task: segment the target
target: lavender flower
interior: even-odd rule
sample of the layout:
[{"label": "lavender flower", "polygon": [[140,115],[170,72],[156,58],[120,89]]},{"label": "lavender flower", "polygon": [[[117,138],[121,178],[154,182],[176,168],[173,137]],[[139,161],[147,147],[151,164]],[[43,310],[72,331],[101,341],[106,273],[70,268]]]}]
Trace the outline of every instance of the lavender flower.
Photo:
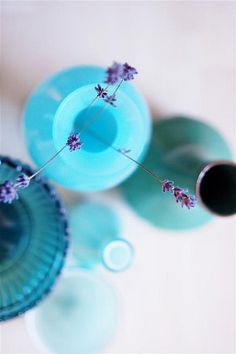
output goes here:
[{"label": "lavender flower", "polygon": [[96,88],[95,86],[96,93],[97,91],[97,96],[100,98],[105,98],[107,95],[107,90],[103,88],[98,84]]},{"label": "lavender flower", "polygon": [[66,145],[69,146],[69,149],[71,152],[74,151],[81,149],[81,148],[83,145],[84,144],[80,141],[79,134],[77,133],[71,133],[67,140],[67,141]]},{"label": "lavender flower", "polygon": [[136,69],[133,67],[132,67],[127,63],[126,62],[123,66],[123,72],[121,76],[121,77],[124,81],[128,81],[134,79],[134,75],[138,73]]},{"label": "lavender flower", "polygon": [[189,195],[186,193],[188,192],[183,189],[178,187],[174,187],[174,182],[167,179],[161,181],[162,187],[162,191],[165,192],[167,191],[173,194],[175,198],[177,203],[179,203],[180,202],[182,207],[185,206],[189,209],[195,207],[195,206],[197,202],[197,198],[194,196]]},{"label": "lavender flower", "polygon": [[11,204],[13,200],[14,200],[18,199],[17,188],[15,184],[8,180],[7,179],[4,183],[0,184],[0,202],[7,203]]},{"label": "lavender flower", "polygon": [[115,107],[117,106],[113,103],[116,101],[115,94],[114,94],[110,96],[107,95],[104,99],[105,102],[110,104],[114,107]]},{"label": "lavender flower", "polygon": [[185,193],[184,189],[178,187],[174,187],[173,189],[173,193],[177,203],[182,201],[182,197],[184,193],[185,195]]},{"label": "lavender flower", "polygon": [[197,202],[197,198],[194,196],[190,196],[184,193],[182,195],[181,207],[186,206],[189,210],[192,206],[192,208],[195,207],[195,206]]},{"label": "lavender flower", "polygon": [[30,179],[26,174],[22,174],[18,176],[16,180],[16,187],[18,188],[22,188],[24,189],[28,187],[30,183]]},{"label": "lavender flower", "polygon": [[166,179],[162,181],[161,180],[162,187],[162,191],[164,192],[168,191],[172,193],[173,193],[173,189],[172,191],[174,183],[174,182],[167,179]]},{"label": "lavender flower", "polygon": [[122,64],[115,62],[114,62],[112,66],[108,67],[107,72],[106,70],[107,77],[105,81],[103,81],[109,85],[113,85],[117,83],[119,81],[123,74],[124,69],[123,68],[123,64]]}]

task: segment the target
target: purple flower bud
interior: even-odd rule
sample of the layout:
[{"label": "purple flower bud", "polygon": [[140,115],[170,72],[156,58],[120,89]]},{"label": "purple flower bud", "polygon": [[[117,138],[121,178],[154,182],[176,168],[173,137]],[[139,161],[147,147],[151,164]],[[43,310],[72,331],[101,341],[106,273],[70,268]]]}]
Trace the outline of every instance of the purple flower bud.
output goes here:
[{"label": "purple flower bud", "polygon": [[20,188],[24,188],[23,189],[28,187],[30,183],[30,181],[29,177],[25,174],[21,174],[21,175],[17,177],[16,182],[16,187]]},{"label": "purple flower bud", "polygon": [[189,209],[195,207],[195,206],[197,202],[197,198],[194,196],[190,196],[184,193],[182,195],[181,205],[182,207],[185,206]]},{"label": "purple flower bud", "polygon": [[164,192],[168,191],[172,193],[173,193],[173,188],[174,182],[166,179],[161,182],[162,184],[162,191]]},{"label": "purple flower bud", "polygon": [[12,201],[18,199],[17,188],[15,184],[8,180],[7,179],[4,183],[0,184],[0,202],[7,203],[12,203]]},{"label": "purple flower bud", "polygon": [[173,193],[177,203],[182,201],[182,195],[185,193],[184,189],[178,187],[174,187],[173,189]]},{"label": "purple flower bud", "polygon": [[95,86],[95,90],[97,91],[97,96],[100,98],[105,98],[107,95],[107,90],[103,88],[98,84],[96,88]]},{"label": "purple flower bud", "polygon": [[124,81],[128,81],[134,79],[134,75],[138,73],[136,69],[133,67],[132,67],[127,63],[126,62],[123,66],[123,72],[121,76],[121,77]]},{"label": "purple flower bud", "polygon": [[71,152],[74,151],[81,149],[81,148],[83,145],[84,144],[80,141],[79,134],[77,133],[71,133],[67,140],[67,141],[66,145],[69,146],[69,149]]},{"label": "purple flower bud", "polygon": [[119,81],[123,74],[123,64],[122,64],[115,62],[114,62],[112,66],[108,67],[107,72],[106,70],[107,77],[105,81],[104,82],[110,85],[114,85],[115,84]]},{"label": "purple flower bud", "polygon": [[116,101],[115,94],[114,94],[110,96],[106,96],[104,99],[105,102],[110,104],[114,107],[115,107],[117,106],[113,103]]}]

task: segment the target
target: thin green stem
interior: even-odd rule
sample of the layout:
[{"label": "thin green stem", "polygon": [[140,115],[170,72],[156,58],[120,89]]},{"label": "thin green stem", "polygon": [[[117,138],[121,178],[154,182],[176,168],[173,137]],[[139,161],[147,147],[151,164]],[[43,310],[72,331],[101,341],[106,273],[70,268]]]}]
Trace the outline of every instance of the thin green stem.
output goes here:
[{"label": "thin green stem", "polygon": [[104,144],[104,145],[109,147],[115,151],[119,153],[134,163],[140,168],[150,175],[156,180],[161,183],[162,181],[161,177],[156,174],[141,163],[138,161],[134,159],[125,152],[125,150],[116,148],[116,147],[112,145],[103,138],[90,130],[88,130],[88,133],[95,138]]},{"label": "thin green stem", "polygon": [[38,170],[32,175],[29,178],[30,181],[32,179],[37,175],[46,167],[62,152],[67,146],[67,144],[66,144],[53,156]]},{"label": "thin green stem", "polygon": [[[86,108],[84,112],[84,116],[86,116],[90,110],[92,106],[97,100],[99,97],[99,95],[97,95],[89,104]],[[103,90],[106,91],[107,91],[107,90],[109,86],[108,84]]]}]

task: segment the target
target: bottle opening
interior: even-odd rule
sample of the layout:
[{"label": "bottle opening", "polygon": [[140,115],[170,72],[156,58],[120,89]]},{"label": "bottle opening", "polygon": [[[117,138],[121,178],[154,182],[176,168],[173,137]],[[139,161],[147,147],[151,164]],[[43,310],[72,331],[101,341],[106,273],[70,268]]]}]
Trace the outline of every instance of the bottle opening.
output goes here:
[{"label": "bottle opening", "polygon": [[198,178],[197,183],[197,193],[199,198],[206,207],[212,212],[221,216],[227,216],[232,215],[236,213],[236,164],[229,162],[214,162],[209,164],[203,169]]}]

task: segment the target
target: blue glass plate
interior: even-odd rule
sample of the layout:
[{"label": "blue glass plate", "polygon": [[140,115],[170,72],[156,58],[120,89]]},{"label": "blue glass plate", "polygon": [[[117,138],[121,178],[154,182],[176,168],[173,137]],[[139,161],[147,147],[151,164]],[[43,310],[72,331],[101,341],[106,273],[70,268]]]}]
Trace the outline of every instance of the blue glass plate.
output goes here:
[{"label": "blue glass plate", "polygon": [[[19,190],[19,200],[15,201],[11,204],[0,204],[0,321],[10,319],[23,313],[37,304],[50,290],[62,268],[68,244],[68,228],[63,205],[52,187],[48,185],[49,184],[39,177],[31,181],[30,186],[26,189]],[[14,181],[21,172],[31,174],[32,170],[27,166],[18,161],[14,161],[9,158],[0,156],[0,183],[6,180]]]}]

